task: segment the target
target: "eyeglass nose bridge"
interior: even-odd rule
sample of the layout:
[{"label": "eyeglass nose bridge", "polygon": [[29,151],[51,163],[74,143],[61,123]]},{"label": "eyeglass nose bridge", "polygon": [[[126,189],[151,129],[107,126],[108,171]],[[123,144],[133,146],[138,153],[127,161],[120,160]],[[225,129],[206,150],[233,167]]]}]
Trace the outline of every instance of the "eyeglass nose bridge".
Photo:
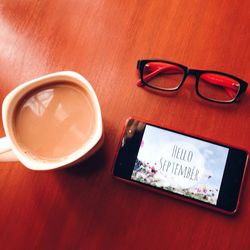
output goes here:
[{"label": "eyeglass nose bridge", "polygon": [[196,69],[187,69],[185,73],[181,83],[179,87],[180,88],[185,82],[188,76],[193,76],[195,77],[196,87],[197,89],[197,84],[199,80],[199,77],[201,73],[201,71]]},{"label": "eyeglass nose bridge", "polygon": [[188,76],[193,76],[195,79],[195,83],[196,93],[198,90],[198,85],[199,79],[203,71],[202,70],[194,69],[187,69],[186,75],[185,76],[183,80],[185,81]]},{"label": "eyeglass nose bridge", "polygon": [[198,78],[201,72],[200,70],[194,69],[188,69],[187,71],[187,75],[191,75],[196,77],[197,78]]}]

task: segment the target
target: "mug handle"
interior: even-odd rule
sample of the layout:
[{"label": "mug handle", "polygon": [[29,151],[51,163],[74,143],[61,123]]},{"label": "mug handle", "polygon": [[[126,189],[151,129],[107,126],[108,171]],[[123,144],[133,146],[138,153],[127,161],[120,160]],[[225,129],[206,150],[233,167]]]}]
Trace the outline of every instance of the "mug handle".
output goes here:
[{"label": "mug handle", "polygon": [[3,137],[1,138],[0,139],[0,162],[19,161],[18,160],[16,156],[12,150],[10,141],[8,137]]}]

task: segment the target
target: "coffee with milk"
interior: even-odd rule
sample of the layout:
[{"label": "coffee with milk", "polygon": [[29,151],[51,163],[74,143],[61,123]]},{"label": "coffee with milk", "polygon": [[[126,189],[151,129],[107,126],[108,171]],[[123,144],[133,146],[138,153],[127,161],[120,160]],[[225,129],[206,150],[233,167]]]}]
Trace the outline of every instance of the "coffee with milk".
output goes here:
[{"label": "coffee with milk", "polygon": [[14,131],[17,143],[22,150],[32,157],[50,161],[62,159],[70,155],[88,141],[95,128],[95,114],[93,105],[87,92],[81,87],[69,82],[61,82],[53,82],[41,87],[36,88],[30,93],[22,97],[16,107],[14,117]]}]

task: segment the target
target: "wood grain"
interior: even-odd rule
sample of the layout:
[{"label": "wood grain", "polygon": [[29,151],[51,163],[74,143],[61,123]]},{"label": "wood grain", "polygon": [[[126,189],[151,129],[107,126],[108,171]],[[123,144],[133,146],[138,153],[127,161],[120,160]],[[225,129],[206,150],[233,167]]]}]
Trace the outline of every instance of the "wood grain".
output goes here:
[{"label": "wood grain", "polygon": [[[193,68],[220,70],[235,75],[249,82],[250,34],[249,30],[250,16],[250,1],[244,0],[198,1],[130,0],[126,1],[98,0],[11,1],[2,0],[0,4],[0,102],[15,87],[26,81],[45,74],[62,70],[73,70],[79,72],[91,82],[98,96],[102,110],[105,133],[105,142],[101,150],[88,160],[74,167],[60,171],[34,172],[27,169],[19,163],[0,163],[0,249],[198,249],[250,249],[250,199],[250,178],[248,173],[246,178],[239,212],[236,216],[230,217],[121,183],[112,179],[111,172],[115,152],[125,120],[128,116],[134,115],[167,126],[245,148],[250,151],[249,125],[250,121],[250,105],[249,88],[239,104],[222,105],[205,102],[195,95],[194,79],[190,77],[178,93],[171,95],[156,94],[136,86],[136,63],[139,58],[160,58],[178,62]],[[0,135],[4,136],[3,126],[0,126]]]}]

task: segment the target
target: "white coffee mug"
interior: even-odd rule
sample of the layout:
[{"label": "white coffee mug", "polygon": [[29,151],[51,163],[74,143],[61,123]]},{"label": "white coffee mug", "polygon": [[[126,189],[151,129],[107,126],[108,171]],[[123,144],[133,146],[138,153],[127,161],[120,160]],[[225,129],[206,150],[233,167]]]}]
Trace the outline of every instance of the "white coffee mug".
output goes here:
[{"label": "white coffee mug", "polygon": [[[3,102],[2,111],[2,117],[3,125],[6,137],[0,138],[0,161],[19,161],[28,168],[34,170],[47,170],[61,168],[73,165],[73,164],[82,160],[88,157],[96,151],[101,145],[103,141],[103,129],[101,111],[97,97],[90,83],[82,76],[76,72],[68,71],[63,71],[43,76],[19,85],[6,96]],[[27,154],[18,143],[14,130],[14,124],[13,120],[15,117],[15,111],[19,102],[22,98],[36,89],[54,82],[61,82],[59,81],[72,83],[80,87],[87,93],[94,111],[95,121],[93,131],[86,142],[71,154],[56,160],[52,160],[41,159],[33,155]]]}]

